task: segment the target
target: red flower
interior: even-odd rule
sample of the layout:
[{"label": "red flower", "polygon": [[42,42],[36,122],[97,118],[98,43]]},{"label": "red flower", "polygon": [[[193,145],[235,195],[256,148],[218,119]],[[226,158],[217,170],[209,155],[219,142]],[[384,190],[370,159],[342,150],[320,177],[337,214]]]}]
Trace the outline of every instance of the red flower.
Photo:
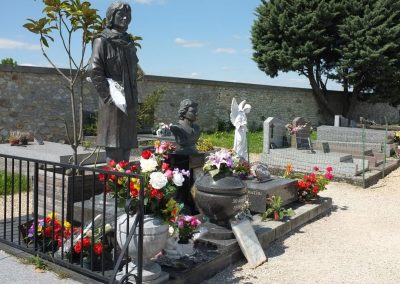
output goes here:
[{"label": "red flower", "polygon": [[152,153],[152,152],[148,150],[144,150],[141,155],[141,157],[145,159],[149,159],[151,157]]},{"label": "red flower", "polygon": [[324,176],[326,179],[331,180],[333,179],[333,174],[332,176],[331,172],[327,172]]},{"label": "red flower", "polygon": [[86,237],[84,238],[83,239],[83,247],[86,248],[90,247],[91,243],[90,237]]},{"label": "red flower", "polygon": [[163,162],[161,166],[162,171],[165,171],[169,169],[170,165],[167,163]]},{"label": "red flower", "polygon": [[79,241],[75,244],[74,248],[74,252],[77,254],[80,254],[81,252],[81,242]]},{"label": "red flower", "polygon": [[163,198],[163,194],[160,190],[156,189],[152,188],[154,189],[151,189],[150,194],[150,198],[155,198],[159,200],[161,200]]},{"label": "red flower", "polygon": [[315,171],[319,171],[319,168],[316,166],[314,166],[313,169]]},{"label": "red flower", "polygon": [[332,172],[333,170],[334,169],[330,166],[329,165],[326,169],[327,172]]},{"label": "red flower", "polygon": [[315,195],[316,194],[320,191],[319,190],[318,186],[314,186],[312,189],[312,191]]},{"label": "red flower", "polygon": [[102,254],[103,248],[103,247],[102,243],[98,242],[100,243],[96,243],[93,248],[94,254],[98,256]]},{"label": "red flower", "polygon": [[130,169],[132,173],[136,173],[138,170],[139,169],[137,165],[132,165],[130,168]]},{"label": "red flower", "polygon": [[100,173],[99,176],[99,178],[100,182],[104,183],[104,176],[105,178],[104,173]]},{"label": "red flower", "polygon": [[113,160],[112,159],[109,163],[109,164],[113,169],[116,165],[116,162]]},{"label": "red flower", "polygon": [[124,169],[128,167],[129,166],[129,162],[121,161],[117,164],[120,166],[120,167]]},{"label": "red flower", "polygon": [[49,226],[45,228],[44,232],[44,236],[47,238],[51,238],[52,236],[52,228]]}]

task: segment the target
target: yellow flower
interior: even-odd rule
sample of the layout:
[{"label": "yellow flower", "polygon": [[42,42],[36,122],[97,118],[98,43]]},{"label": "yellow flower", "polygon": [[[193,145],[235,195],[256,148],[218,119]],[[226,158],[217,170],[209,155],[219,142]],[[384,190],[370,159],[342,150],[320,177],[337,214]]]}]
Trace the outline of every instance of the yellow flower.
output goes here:
[{"label": "yellow flower", "polygon": [[57,219],[58,216],[57,213],[49,213],[48,216],[50,219]]},{"label": "yellow flower", "polygon": [[139,180],[137,178],[131,178],[131,182],[135,183]]},{"label": "yellow flower", "polygon": [[154,141],[154,147],[156,148],[160,147],[161,143],[159,140],[155,140],[157,141]]},{"label": "yellow flower", "polygon": [[67,221],[64,221],[64,228],[66,229],[70,229],[71,228],[71,224]]}]

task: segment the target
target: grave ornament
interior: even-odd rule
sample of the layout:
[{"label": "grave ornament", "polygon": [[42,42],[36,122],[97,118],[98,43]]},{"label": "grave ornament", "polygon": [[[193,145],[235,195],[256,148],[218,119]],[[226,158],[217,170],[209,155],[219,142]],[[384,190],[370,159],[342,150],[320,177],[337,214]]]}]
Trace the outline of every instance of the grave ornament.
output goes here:
[{"label": "grave ornament", "polygon": [[[93,40],[92,51],[92,55],[89,64],[89,69],[90,79],[98,93],[100,101],[99,103],[97,137],[97,145],[105,147],[106,151],[107,162],[111,160],[119,161],[124,160],[129,160],[130,150],[137,147],[137,127],[136,112],[138,103],[137,98],[136,76],[138,65],[135,43],[127,30],[131,20],[131,9],[130,5],[124,2],[116,1],[109,6],[106,13],[107,27]],[[119,104],[112,96],[110,90],[113,85],[112,81],[118,83],[120,94]],[[121,96],[126,102],[121,102]]]},{"label": "grave ornament", "polygon": [[238,156],[248,161],[248,154],[247,139],[246,134],[248,130],[247,127],[247,119],[246,114],[250,113],[251,107],[244,99],[238,106],[236,99],[234,98],[232,99],[231,108],[230,119],[235,128],[234,146],[234,150]]}]

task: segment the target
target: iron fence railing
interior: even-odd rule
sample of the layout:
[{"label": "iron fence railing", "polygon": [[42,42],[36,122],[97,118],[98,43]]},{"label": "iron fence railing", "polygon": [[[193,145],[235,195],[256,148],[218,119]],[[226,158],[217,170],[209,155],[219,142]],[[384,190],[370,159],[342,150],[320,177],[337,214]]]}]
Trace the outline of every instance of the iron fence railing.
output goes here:
[{"label": "iron fence railing", "polygon": [[[32,254],[38,255],[47,260],[105,283],[121,283],[127,280],[129,266],[125,265],[125,274],[120,280],[116,280],[116,275],[130,259],[128,252],[128,245],[133,236],[138,243],[138,254],[135,262],[138,266],[137,275],[133,275],[137,284],[142,282],[143,223],[144,183],[143,176],[118,172],[113,172],[98,168],[84,167],[8,155],[0,154],[0,205],[4,205],[0,213],[0,242]],[[114,182],[116,186],[119,178],[138,178],[140,182],[139,208],[133,219],[134,225],[130,228],[129,213],[127,224],[128,239],[122,249],[117,243],[117,216],[126,212],[118,207],[117,198],[110,198],[106,191],[109,190],[104,182],[100,181],[100,175],[113,175],[117,177]]]}]

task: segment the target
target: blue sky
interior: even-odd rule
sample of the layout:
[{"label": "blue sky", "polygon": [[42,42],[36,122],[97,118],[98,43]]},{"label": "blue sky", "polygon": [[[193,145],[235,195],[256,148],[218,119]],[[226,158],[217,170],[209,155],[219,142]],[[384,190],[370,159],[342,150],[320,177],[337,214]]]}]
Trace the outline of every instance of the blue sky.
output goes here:
[{"label": "blue sky", "polygon": [[[250,39],[250,30],[255,17],[255,9],[260,4],[261,0],[128,0],[133,10],[129,32],[144,38],[141,42],[142,48],[138,52],[140,63],[146,74],[154,75],[261,84],[283,86],[309,88],[308,80],[293,73],[284,73],[275,78],[270,78],[258,69],[256,64],[252,59],[252,47]],[[0,21],[1,30],[0,35],[0,59],[11,57],[21,65],[50,66],[42,54],[39,47],[38,36],[27,31],[22,25],[26,23],[28,18],[40,19],[43,5],[41,0],[2,0],[1,4]],[[56,42],[48,52],[57,66],[66,66],[66,59],[64,50]],[[91,0],[92,6],[98,10],[99,15],[105,17],[105,12],[112,0]],[[341,86],[327,86],[334,90]],[[90,49],[86,55],[90,56]]]}]

